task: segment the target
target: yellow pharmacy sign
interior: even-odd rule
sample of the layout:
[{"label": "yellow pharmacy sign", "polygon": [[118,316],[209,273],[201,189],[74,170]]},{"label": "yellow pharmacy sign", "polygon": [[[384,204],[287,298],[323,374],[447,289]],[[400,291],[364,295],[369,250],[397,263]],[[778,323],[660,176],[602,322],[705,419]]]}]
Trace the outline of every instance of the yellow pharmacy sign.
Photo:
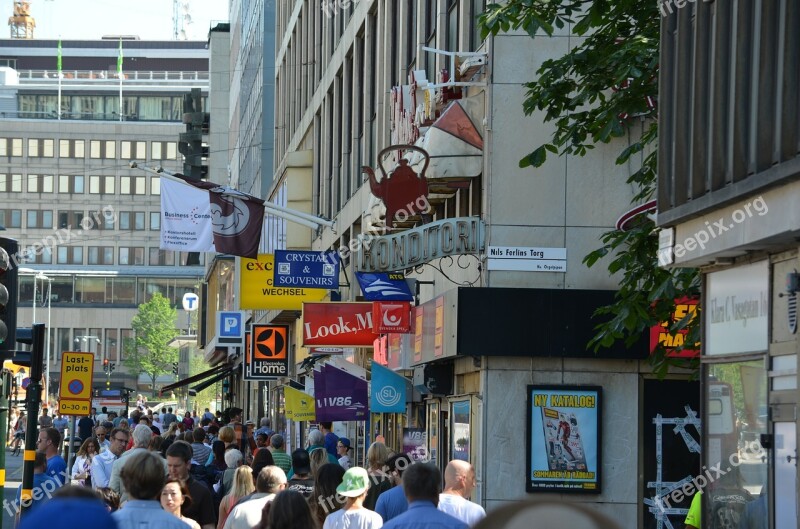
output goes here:
[{"label": "yellow pharmacy sign", "polygon": [[240,291],[240,308],[245,310],[249,309],[254,310],[274,309],[283,310],[302,310],[303,302],[316,302],[321,301],[326,297],[328,290],[320,289],[293,287],[277,287],[273,286],[274,264],[274,254],[259,254],[256,259],[240,258],[239,263]]}]

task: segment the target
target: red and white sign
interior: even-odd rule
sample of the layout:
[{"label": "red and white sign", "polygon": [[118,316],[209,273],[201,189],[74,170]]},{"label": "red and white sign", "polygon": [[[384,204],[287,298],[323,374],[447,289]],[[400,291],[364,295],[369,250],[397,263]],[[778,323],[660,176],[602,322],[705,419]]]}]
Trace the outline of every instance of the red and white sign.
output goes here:
[{"label": "red and white sign", "polygon": [[411,333],[411,303],[402,301],[393,301],[391,302],[373,302],[373,314],[372,318],[374,327],[374,333],[378,334],[399,333]]},{"label": "red and white sign", "polygon": [[372,346],[375,336],[373,332],[372,303],[303,303],[303,346]]}]

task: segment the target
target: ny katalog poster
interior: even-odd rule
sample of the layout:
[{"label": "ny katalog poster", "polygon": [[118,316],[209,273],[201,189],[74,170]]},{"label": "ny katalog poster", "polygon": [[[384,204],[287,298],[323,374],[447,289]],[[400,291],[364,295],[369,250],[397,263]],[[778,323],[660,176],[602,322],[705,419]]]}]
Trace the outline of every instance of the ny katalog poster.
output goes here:
[{"label": "ny katalog poster", "polygon": [[527,458],[527,492],[568,492],[599,493],[601,489],[600,473],[601,463],[601,410],[602,388],[594,386],[529,385],[528,389],[527,424],[528,453]]}]

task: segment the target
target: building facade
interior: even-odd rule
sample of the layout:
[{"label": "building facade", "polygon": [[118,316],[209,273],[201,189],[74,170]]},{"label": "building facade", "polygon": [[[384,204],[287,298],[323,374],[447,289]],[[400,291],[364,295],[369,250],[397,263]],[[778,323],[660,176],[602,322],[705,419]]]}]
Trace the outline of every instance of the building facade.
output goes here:
[{"label": "building facade", "polygon": [[729,471],[703,490],[704,517],[712,520],[717,512],[740,519],[745,527],[798,528],[797,458],[797,318],[798,220],[796,210],[799,187],[798,131],[800,44],[793,29],[800,20],[798,6],[746,2],[738,4],[698,3],[665,12],[661,28],[658,217],[661,233],[659,260],[664,266],[697,267],[702,278],[703,370],[704,465]]},{"label": "building facade", "polygon": [[[195,87],[208,91],[208,53],[205,42],[150,42],[131,40],[113,40],[61,42],[61,73],[57,67],[58,41],[49,40],[0,40],[0,59],[4,63],[2,93],[0,183],[5,200],[2,220],[6,235],[20,241],[20,327],[35,321],[46,323],[51,395],[57,394],[62,351],[87,351],[95,354],[94,386],[150,391],[152,382],[123,365],[123,342],[132,337],[131,320],[140,304],[159,291],[180,309],[184,292],[199,292],[204,265],[183,266],[186,255],[159,249],[160,209],[160,181],[129,165],[132,161],[180,172],[182,168],[177,136],[182,130],[183,94]],[[179,309],[178,328],[186,328],[187,316]],[[121,76],[117,64],[121,52],[123,56]],[[174,380],[171,372],[159,380]],[[180,369],[188,373],[188,361]]]}]

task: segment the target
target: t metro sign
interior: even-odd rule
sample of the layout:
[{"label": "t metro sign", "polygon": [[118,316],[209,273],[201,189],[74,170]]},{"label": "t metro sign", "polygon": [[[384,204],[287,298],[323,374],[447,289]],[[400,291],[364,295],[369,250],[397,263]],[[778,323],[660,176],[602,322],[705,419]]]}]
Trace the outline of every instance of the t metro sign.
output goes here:
[{"label": "t metro sign", "polygon": [[303,303],[303,346],[372,346],[374,339],[372,314],[373,308],[373,303]]}]

